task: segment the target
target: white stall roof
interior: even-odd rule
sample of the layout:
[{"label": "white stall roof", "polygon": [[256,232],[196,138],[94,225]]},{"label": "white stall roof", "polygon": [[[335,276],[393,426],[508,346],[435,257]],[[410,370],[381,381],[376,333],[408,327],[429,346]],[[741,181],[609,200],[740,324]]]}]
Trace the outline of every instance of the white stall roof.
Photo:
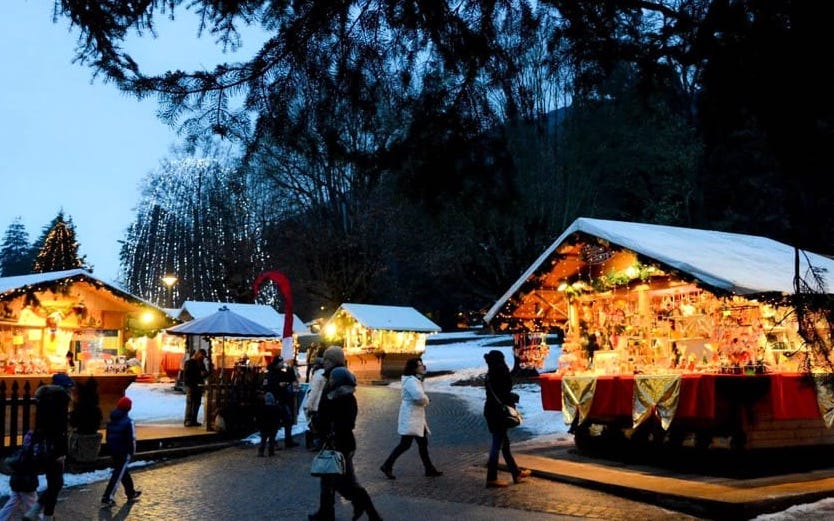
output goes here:
[{"label": "white stall roof", "polygon": [[343,303],[334,315],[334,317],[343,312],[348,314],[361,324],[369,329],[397,331],[426,332],[424,333],[440,332],[441,328],[415,309],[411,307]]},{"label": "white stall roof", "polygon": [[[794,292],[795,247],[763,237],[725,232],[661,225],[586,218],[578,218],[562,233],[494,305],[484,317],[488,323],[501,308],[533,275],[549,266],[547,262],[562,244],[577,232],[596,237],[679,270],[708,285],[740,295],[775,293],[789,294]],[[799,275],[809,282],[812,266],[825,283],[824,291],[830,293],[834,287],[834,260],[819,254],[799,250]]]},{"label": "white stall roof", "polygon": [[[199,301],[185,301],[177,316],[179,320],[197,319],[212,315],[224,306],[236,313],[271,329],[280,337],[283,332],[285,314],[280,313],[270,306],[258,304],[226,303]],[[311,333],[304,322],[297,315],[293,314],[293,333],[303,335]]]}]

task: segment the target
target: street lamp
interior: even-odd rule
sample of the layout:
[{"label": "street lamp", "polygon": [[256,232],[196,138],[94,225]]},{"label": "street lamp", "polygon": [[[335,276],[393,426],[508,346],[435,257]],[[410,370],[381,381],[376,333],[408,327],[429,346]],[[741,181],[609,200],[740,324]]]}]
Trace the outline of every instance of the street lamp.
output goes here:
[{"label": "street lamp", "polygon": [[178,280],[177,276],[173,274],[165,274],[161,279],[167,288],[168,298],[168,307],[174,307],[173,296],[173,287]]}]

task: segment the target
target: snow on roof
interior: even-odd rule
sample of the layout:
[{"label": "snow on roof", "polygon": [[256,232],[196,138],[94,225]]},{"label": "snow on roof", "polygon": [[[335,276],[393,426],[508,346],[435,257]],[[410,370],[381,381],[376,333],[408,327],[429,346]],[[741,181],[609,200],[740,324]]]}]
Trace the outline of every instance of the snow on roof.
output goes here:
[{"label": "snow on roof", "polygon": [[[199,301],[185,301],[177,316],[180,320],[184,320],[184,312],[193,319],[198,319],[214,314],[223,306],[234,312],[271,329],[281,336],[283,330],[285,315],[280,313],[270,306],[260,304],[226,303]],[[293,333],[303,335],[311,333],[304,323],[297,315],[293,313]]]},{"label": "snow on roof", "polygon": [[107,282],[94,276],[91,272],[80,268],[76,269],[23,275],[6,277],[0,277],[0,295],[22,288],[29,286],[36,286],[66,279],[85,280],[90,282],[95,285],[102,286],[112,293],[128,300],[136,301],[154,307],[158,306],[130,293],[117,284]]},{"label": "snow on roof", "polygon": [[375,305],[343,303],[333,316],[337,316],[341,312],[349,313],[357,322],[370,329],[396,331],[429,332],[440,332],[441,328],[412,307]]},{"label": "snow on roof", "polygon": [[[794,292],[794,247],[764,237],[724,232],[651,224],[584,218],[578,218],[562,233],[494,305],[484,317],[487,323],[533,274],[542,269],[560,245],[574,233],[579,232],[607,240],[611,243],[677,269],[708,285],[740,295],[752,295],[770,293],[790,294]],[[834,259],[800,249],[800,275],[808,280],[811,266],[819,270],[827,293],[834,287]]]}]

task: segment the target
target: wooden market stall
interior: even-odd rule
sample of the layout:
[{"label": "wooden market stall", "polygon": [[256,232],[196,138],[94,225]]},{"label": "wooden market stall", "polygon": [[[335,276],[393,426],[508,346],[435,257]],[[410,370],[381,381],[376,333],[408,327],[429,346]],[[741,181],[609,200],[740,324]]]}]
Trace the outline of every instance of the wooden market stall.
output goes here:
[{"label": "wooden market stall", "polygon": [[[497,330],[538,332],[558,325],[566,331],[557,373],[540,375],[543,408],[560,411],[579,445],[588,441],[633,439],[705,448],[764,449],[834,445],[834,402],[831,389],[832,361],[808,346],[799,332],[797,309],[793,305],[795,272],[824,294],[834,286],[834,260],[761,237],[657,225],[579,218],[536,261],[487,313],[484,320]],[[815,325],[821,338],[828,338],[827,324]],[[816,287],[811,271],[824,283]]]},{"label": "wooden market stall", "polygon": [[[28,382],[33,390],[42,382],[49,382],[52,373],[67,372],[77,383],[93,376],[99,381],[100,406],[106,415],[141,371],[134,368],[140,365],[145,354],[127,350],[125,346],[129,340],[138,336],[151,335],[173,323],[163,310],[96,277],[86,270],[71,270],[0,278],[0,381],[6,382],[8,390],[16,381],[20,386]],[[75,367],[68,366],[69,355],[73,360]]]},{"label": "wooden market stall", "polygon": [[406,360],[411,357],[420,356],[425,352],[427,334],[440,332],[441,328],[412,307],[343,303],[323,327],[325,338],[332,342],[339,341],[345,352],[349,369],[360,379],[399,378]]}]

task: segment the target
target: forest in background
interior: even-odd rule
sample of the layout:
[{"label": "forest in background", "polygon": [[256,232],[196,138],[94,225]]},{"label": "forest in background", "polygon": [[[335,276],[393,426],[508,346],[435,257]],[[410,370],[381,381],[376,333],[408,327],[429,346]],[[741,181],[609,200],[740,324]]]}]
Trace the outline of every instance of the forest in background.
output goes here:
[{"label": "forest in background", "polygon": [[[455,324],[457,313],[487,309],[576,217],[582,216],[707,228],[765,236],[820,253],[834,253],[831,222],[834,203],[825,187],[832,170],[834,109],[829,88],[833,62],[826,32],[834,7],[826,2],[680,1],[461,1],[457,2],[345,1],[152,1],[140,2],[56,0],[56,18],[70,20],[79,36],[77,59],[125,93],[159,99],[161,117],[182,130],[190,147],[148,176],[121,251],[122,281],[130,292],[154,302],[164,301],[161,276],[176,272],[175,300],[252,301],[251,281],[264,270],[279,269],[291,279],[297,313],[307,320],[331,312],[342,302],[413,306],[447,329]],[[234,48],[245,24],[256,24],[274,34],[248,62],[224,64],[210,71],[176,71],[148,76],[121,46],[126,34],[152,35],[156,17],[175,16],[187,7],[201,15],[203,36]],[[280,292],[267,297],[280,308]]]}]

